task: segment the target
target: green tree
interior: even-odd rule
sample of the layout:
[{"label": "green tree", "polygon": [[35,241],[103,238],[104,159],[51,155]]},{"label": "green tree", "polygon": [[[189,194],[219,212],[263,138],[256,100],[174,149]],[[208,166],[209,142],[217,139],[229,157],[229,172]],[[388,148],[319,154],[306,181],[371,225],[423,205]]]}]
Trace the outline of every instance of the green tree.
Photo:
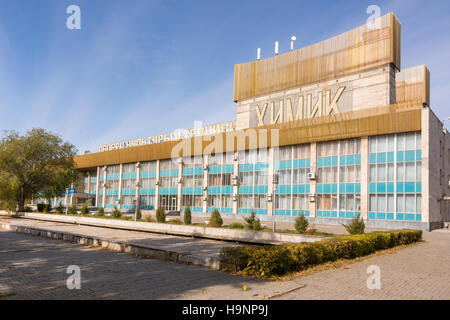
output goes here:
[{"label": "green tree", "polygon": [[365,224],[363,219],[362,219],[359,214],[358,216],[354,217],[348,225],[342,224],[346,229],[348,233],[352,235],[363,234],[365,233]]},{"label": "green tree", "polygon": [[88,215],[89,213],[89,208],[86,202],[85,202],[81,208],[80,211],[82,215]]},{"label": "green tree", "polygon": [[[261,231],[261,223],[259,219],[255,217],[257,216],[256,215],[254,211],[252,211],[249,217],[245,218],[244,219],[246,223],[246,228],[249,230]],[[254,229],[256,228],[257,230]]]},{"label": "green tree", "polygon": [[136,220],[138,221],[142,219],[142,213],[140,208],[137,208],[136,211]]},{"label": "green tree", "polygon": [[309,225],[309,223],[303,213],[295,220],[295,228],[297,232],[301,234],[305,234]]},{"label": "green tree", "polygon": [[70,186],[76,179],[78,175],[75,170],[75,163],[73,158],[77,152],[75,147],[71,144],[63,141],[61,137],[53,134],[42,129],[33,129],[28,131],[24,136],[15,131],[4,131],[3,136],[0,142],[0,201],[12,203],[16,205],[19,211],[23,211],[26,199],[30,199],[38,194],[48,199],[53,197]]},{"label": "green tree", "polygon": [[114,210],[112,211],[112,215],[114,218],[118,218],[117,219],[122,217],[122,213],[121,212],[118,208],[114,208]]},{"label": "green tree", "polygon": [[220,214],[218,210],[216,209],[214,209],[209,220],[209,224],[211,227],[215,227],[217,228],[221,227],[223,223],[223,219],[222,219]]},{"label": "green tree", "polygon": [[165,210],[161,207],[159,207],[156,211],[156,218],[158,223],[165,223],[166,221],[166,217]]},{"label": "green tree", "polygon": [[192,223],[192,219],[190,207],[188,206],[187,206],[184,211],[184,222],[186,225],[190,225]]},{"label": "green tree", "polygon": [[67,208],[67,213],[73,215],[77,214],[77,208],[76,204],[72,204],[71,206]]}]

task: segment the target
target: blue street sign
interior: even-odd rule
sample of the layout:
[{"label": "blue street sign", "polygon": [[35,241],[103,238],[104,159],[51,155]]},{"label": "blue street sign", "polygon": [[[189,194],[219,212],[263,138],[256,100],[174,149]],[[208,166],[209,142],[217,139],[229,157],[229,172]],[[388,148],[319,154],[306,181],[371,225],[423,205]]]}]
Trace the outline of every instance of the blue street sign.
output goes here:
[{"label": "blue street sign", "polygon": [[71,188],[69,191],[69,194],[75,194],[75,188]]}]

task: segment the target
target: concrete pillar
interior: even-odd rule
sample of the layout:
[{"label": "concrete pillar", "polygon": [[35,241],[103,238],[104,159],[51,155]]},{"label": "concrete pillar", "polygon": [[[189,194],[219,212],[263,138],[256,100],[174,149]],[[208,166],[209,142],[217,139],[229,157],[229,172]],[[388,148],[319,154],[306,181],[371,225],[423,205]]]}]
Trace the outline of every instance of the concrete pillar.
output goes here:
[{"label": "concrete pillar", "polygon": [[141,167],[140,162],[137,162],[136,165],[136,184],[135,182],[136,190],[135,199],[134,199],[136,202],[136,211],[140,206],[140,197],[139,193],[140,189],[140,175]]},{"label": "concrete pillar", "polygon": [[102,172],[104,179],[103,178],[103,182],[102,189],[103,187],[102,203],[102,207],[105,208],[106,196],[106,190],[107,172],[107,166],[104,166],[103,168],[103,172]]},{"label": "concrete pillar", "polygon": [[238,214],[239,204],[239,163],[238,154],[236,151],[235,156],[234,166],[233,175],[237,178],[236,181],[237,181],[236,185],[233,186],[233,196],[236,195],[236,200],[233,200],[232,204],[233,206],[233,214]]},{"label": "concrete pillar", "polygon": [[[310,180],[310,193],[316,195],[316,202],[310,202],[310,198],[308,196],[309,205],[310,217],[316,217],[317,215],[317,205],[318,201],[317,190],[317,181],[315,180]],[[310,172],[318,173],[317,172],[317,143],[314,142],[310,144]]]},{"label": "concrete pillar", "polygon": [[[421,132],[422,138],[422,183],[422,222],[430,222],[430,217],[429,213],[430,209],[430,166],[430,139],[430,112],[429,108],[422,108],[422,128]],[[432,182],[440,184],[438,180]]]},{"label": "concrete pillar", "polygon": [[122,209],[122,180],[123,168],[123,164],[120,164],[119,169],[119,178],[118,195],[118,200],[119,198],[118,206],[119,210]]},{"label": "concrete pillar", "polygon": [[90,173],[89,171],[87,174],[88,183],[87,186],[87,194],[90,194],[91,178]]},{"label": "concrete pillar", "polygon": [[95,191],[96,189],[95,196],[95,204],[98,208],[99,202],[99,188],[100,178],[99,180],[100,174],[100,168],[98,165],[97,169],[96,182],[96,187]]},{"label": "concrete pillar", "polygon": [[177,203],[177,211],[181,211],[182,201],[182,186],[183,168],[183,162],[181,158],[180,157],[180,161],[178,163],[178,178],[177,185],[178,189],[177,192],[178,196]]},{"label": "concrete pillar", "polygon": [[369,172],[369,137],[361,137],[361,172],[360,176],[361,188],[361,211],[360,209],[361,214],[361,218],[368,221],[369,203],[369,194],[368,190]]},{"label": "concrete pillar", "polygon": [[274,149],[275,148],[271,147],[268,150],[268,160],[269,164],[268,173],[268,193],[273,195],[272,196],[272,201],[268,202],[267,204],[268,216],[272,216],[274,215],[275,203],[274,204],[275,197],[275,193],[273,189],[273,185],[274,167]]},{"label": "concrete pillar", "polygon": [[160,185],[160,160],[156,160],[156,180],[158,183],[155,187],[155,209],[158,209],[160,205],[159,197]]},{"label": "concrete pillar", "polygon": [[[203,212],[206,213],[208,212],[208,187],[207,189],[208,183],[208,171],[210,170],[204,170],[203,183],[202,188],[202,190],[204,186],[206,186],[206,190],[203,191],[203,197],[207,200],[203,200]],[[208,155],[205,155],[204,158],[204,165],[208,165],[208,160],[209,162]]]}]

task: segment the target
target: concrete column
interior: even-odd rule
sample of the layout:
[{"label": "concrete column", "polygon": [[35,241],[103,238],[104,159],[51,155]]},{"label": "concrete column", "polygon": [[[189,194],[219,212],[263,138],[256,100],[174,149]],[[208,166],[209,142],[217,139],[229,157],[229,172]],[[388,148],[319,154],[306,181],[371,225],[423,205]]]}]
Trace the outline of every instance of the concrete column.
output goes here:
[{"label": "concrete column", "polygon": [[158,185],[155,186],[155,209],[158,209],[160,205],[159,197],[160,183],[160,160],[156,160],[156,181],[159,182]]},{"label": "concrete column", "polygon": [[87,187],[87,193],[90,194],[90,189],[91,181],[90,181],[91,179],[90,172],[88,172],[87,175],[88,182]]},{"label": "concrete column", "polygon": [[[205,185],[207,188],[208,184],[208,171],[210,170],[204,170],[204,173],[202,189]],[[207,200],[203,200],[203,213],[207,213],[208,211],[208,202]],[[204,165],[208,165],[209,162],[208,155],[205,155],[204,158]],[[203,191],[203,197],[208,198],[208,189],[206,188],[207,189]]]},{"label": "concrete column", "polygon": [[97,169],[96,184],[95,200],[95,204],[98,208],[99,200],[99,185],[100,181],[99,176],[100,178],[100,168],[98,165]]},{"label": "concrete column", "polygon": [[[315,194],[316,194],[316,202],[310,202],[309,196],[308,199],[309,203],[310,217],[316,217],[317,215],[317,204],[318,200],[317,191],[317,181],[315,180],[310,180],[310,193]],[[318,173],[317,172],[317,142],[316,144],[315,142],[310,144],[310,172]]]},{"label": "concrete column", "polygon": [[183,161],[179,161],[178,164],[178,178],[180,183],[177,183],[178,190],[177,191],[178,195],[177,204],[177,211],[181,211],[182,201],[182,186],[183,168]]},{"label": "concrete column", "polygon": [[[87,187],[87,194],[90,195],[91,180],[91,176],[89,171],[88,173],[88,177],[87,175],[88,182]],[[90,202],[90,198],[88,197],[87,201],[88,203]]]},{"label": "concrete column", "polygon": [[140,197],[139,193],[140,189],[140,173],[141,167],[140,162],[137,162],[136,165],[136,192],[135,196],[136,206],[136,211],[140,206]]},{"label": "concrete column", "polygon": [[274,214],[275,204],[274,202],[275,198],[275,194],[273,188],[274,165],[274,148],[270,147],[268,150],[268,160],[269,164],[268,173],[268,193],[273,195],[272,196],[272,201],[268,202],[267,204],[268,216],[273,216]]},{"label": "concrete column", "polygon": [[236,151],[235,155],[234,168],[233,173],[235,177],[237,177],[236,181],[238,182],[237,184],[233,186],[233,195],[237,195],[236,200],[233,200],[233,214],[238,214],[239,202],[239,163],[238,154]]},{"label": "concrete column", "polygon": [[368,183],[369,179],[369,137],[361,137],[361,172],[360,176],[361,188],[361,218],[368,221],[369,201]]},{"label": "concrete column", "polygon": [[102,207],[105,208],[106,196],[106,189],[107,173],[107,168],[108,167],[104,166],[103,171],[103,173],[102,173],[104,177],[102,188],[103,188],[102,203]]},{"label": "concrete column", "polygon": [[[430,144],[430,112],[429,108],[422,108],[422,128],[421,132],[422,138],[422,183],[422,222],[430,222],[430,216],[429,212],[431,208],[430,205]],[[432,182],[439,184],[439,180],[435,179],[436,180]]]},{"label": "concrete column", "polygon": [[118,197],[119,201],[118,206],[119,210],[122,209],[122,178],[123,168],[123,164],[120,164],[119,171],[119,180],[118,193]]}]

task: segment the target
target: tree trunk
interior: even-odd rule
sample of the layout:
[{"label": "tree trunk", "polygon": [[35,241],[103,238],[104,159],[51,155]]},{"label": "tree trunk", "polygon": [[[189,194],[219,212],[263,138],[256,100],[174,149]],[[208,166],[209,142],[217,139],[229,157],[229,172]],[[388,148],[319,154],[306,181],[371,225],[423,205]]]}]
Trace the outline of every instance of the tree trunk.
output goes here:
[{"label": "tree trunk", "polygon": [[21,187],[18,201],[18,212],[22,212],[24,211],[25,203],[25,199],[23,189],[23,187]]}]

